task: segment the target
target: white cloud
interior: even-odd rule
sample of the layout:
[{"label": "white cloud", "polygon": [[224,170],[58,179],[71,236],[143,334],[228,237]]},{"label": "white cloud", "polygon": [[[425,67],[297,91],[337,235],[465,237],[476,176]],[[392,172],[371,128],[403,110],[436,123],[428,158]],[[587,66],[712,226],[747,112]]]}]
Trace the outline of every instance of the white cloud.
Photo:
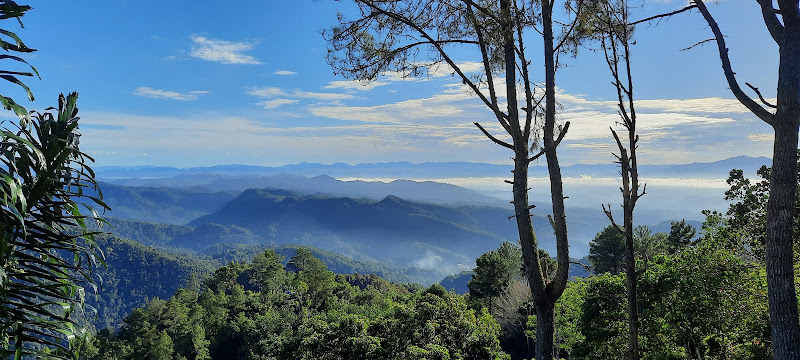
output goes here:
[{"label": "white cloud", "polygon": [[286,94],[282,89],[275,87],[264,87],[262,88],[253,88],[247,91],[247,94],[254,96],[268,98],[278,96],[285,96]]},{"label": "white cloud", "polygon": [[258,105],[262,105],[265,109],[272,109],[277,108],[283,105],[294,104],[298,102],[299,102],[299,100],[279,98],[271,100],[269,100],[257,103]]},{"label": "white cloud", "polygon": [[323,92],[313,92],[298,90],[294,90],[290,92],[287,92],[280,88],[274,87],[264,87],[262,88],[252,88],[246,92],[247,94],[258,97],[269,98],[280,96],[298,99],[312,99],[324,101],[346,100],[355,98],[355,96],[350,94],[333,93]]},{"label": "white cloud", "polygon": [[193,43],[191,49],[190,56],[204,60],[226,64],[262,64],[259,60],[252,56],[243,53],[254,48],[253,43],[241,42],[234,42],[222,40],[211,39],[193,34],[191,38]]},{"label": "white cloud", "polygon": [[774,134],[772,133],[763,133],[761,134],[752,134],[747,136],[749,140],[753,141],[754,142],[767,142],[772,143],[774,140]]},{"label": "white cloud", "polygon": [[440,94],[427,98],[406,100],[394,103],[374,106],[322,106],[309,109],[313,115],[343,120],[370,122],[386,122],[398,124],[413,124],[428,123],[427,119],[447,117],[458,122],[467,121],[462,118],[458,119],[454,118],[464,111],[465,106],[470,106],[470,104],[457,104],[457,102],[471,97],[461,94]]},{"label": "white cloud", "polygon": [[365,82],[354,80],[345,80],[343,81],[331,81],[328,85],[323,88],[328,89],[336,89],[355,90],[368,91],[380,86],[388,85],[388,82],[374,81],[369,82]]},{"label": "white cloud", "polygon": [[[485,65],[481,62],[468,61],[470,62],[466,62],[456,63],[456,65],[463,73],[468,74],[483,71]],[[444,64],[432,69],[431,76],[436,77],[452,76],[455,72],[454,69],[448,64]]]},{"label": "white cloud", "polygon": [[296,72],[285,70],[277,70],[271,74],[275,75],[279,75],[283,76],[294,75],[299,74]]},{"label": "white cloud", "polygon": [[315,92],[311,92],[298,90],[294,90],[290,95],[298,98],[311,99],[323,100],[327,101],[352,99],[356,96],[349,94],[331,93]]},{"label": "white cloud", "polygon": [[151,87],[139,87],[132,93],[135,95],[144,97],[166,99],[178,100],[185,101],[193,101],[198,99],[198,95],[206,94],[210,91],[192,91],[185,93],[149,88]]}]

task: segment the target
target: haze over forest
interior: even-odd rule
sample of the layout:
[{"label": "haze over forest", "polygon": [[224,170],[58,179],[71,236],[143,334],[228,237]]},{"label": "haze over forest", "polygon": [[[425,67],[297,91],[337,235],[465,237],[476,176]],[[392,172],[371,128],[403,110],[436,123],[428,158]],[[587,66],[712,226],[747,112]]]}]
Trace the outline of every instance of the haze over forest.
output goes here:
[{"label": "haze over forest", "polygon": [[[0,358],[54,356],[58,359],[534,359],[782,359],[791,346],[775,326],[774,276],[774,218],[767,216],[771,190],[786,208],[800,204],[787,173],[795,173],[795,151],[773,152],[778,114],[778,50],[789,13],[769,8],[772,1],[721,1],[709,6],[726,36],[716,34],[704,2],[610,0],[582,2],[419,0],[177,2],[125,0],[41,3],[32,8],[0,0],[0,45],[10,54],[0,58],[25,70],[1,70],[3,115],[0,181],[5,238],[0,243]],[[784,241],[782,264],[794,265],[795,277],[780,278],[796,290],[799,252]],[[784,238],[800,233],[798,218],[783,217]],[[719,49],[727,49],[736,71],[721,72]],[[737,93],[734,76],[747,81],[748,96]]]}]

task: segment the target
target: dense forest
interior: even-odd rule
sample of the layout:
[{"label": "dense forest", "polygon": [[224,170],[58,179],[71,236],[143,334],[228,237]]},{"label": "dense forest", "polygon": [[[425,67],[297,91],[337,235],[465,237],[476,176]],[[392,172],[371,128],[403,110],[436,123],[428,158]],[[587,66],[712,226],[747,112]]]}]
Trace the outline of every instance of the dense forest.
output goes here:
[{"label": "dense forest", "polygon": [[[105,328],[87,343],[82,356],[87,359],[521,359],[531,358],[535,342],[535,314],[527,285],[523,279],[520,247],[506,241],[498,248],[479,256],[474,270],[449,277],[427,288],[417,284],[387,281],[377,275],[359,275],[361,268],[336,266],[331,272],[326,262],[341,263],[318,250],[325,262],[304,247],[283,247],[248,252],[221,267],[168,296],[150,300],[145,307],[133,310],[118,327]],[[710,211],[699,233],[684,221],[674,221],[669,232],[653,233],[645,227],[636,228],[639,303],[641,311],[640,347],[648,359],[764,359],[772,357],[766,295],[763,236],[754,231],[763,222],[770,168],[759,169],[763,179],[752,184],[738,169],[731,172],[726,197],[733,203],[725,214]],[[623,235],[610,227],[601,230],[592,242],[588,259],[593,275],[572,278],[556,306],[555,343],[559,357],[574,359],[612,359],[625,357],[627,333]],[[544,252],[542,267],[549,277],[554,275],[556,262]]]}]

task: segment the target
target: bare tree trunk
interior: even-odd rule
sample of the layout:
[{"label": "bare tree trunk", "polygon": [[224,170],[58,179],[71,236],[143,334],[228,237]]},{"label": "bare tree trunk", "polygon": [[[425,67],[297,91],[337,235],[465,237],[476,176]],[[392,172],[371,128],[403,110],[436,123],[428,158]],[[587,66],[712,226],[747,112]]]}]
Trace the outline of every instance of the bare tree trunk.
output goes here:
[{"label": "bare tree trunk", "polygon": [[775,359],[800,359],[800,323],[798,323],[798,304],[794,281],[793,233],[794,199],[796,199],[797,177],[798,124],[796,120],[799,114],[796,107],[788,114],[795,119],[788,124],[779,123],[775,129],[773,164],[770,176],[770,194],[767,207],[766,251],[766,264],[771,330]]},{"label": "bare tree trunk", "polygon": [[798,5],[796,0],[793,5],[790,1],[780,1],[781,9],[786,9],[783,14],[785,26],[782,45],[780,47],[780,59],[778,79],[778,108],[775,119],[775,135],[772,173],[770,175],[770,195],[767,208],[766,255],[768,294],[773,343],[776,359],[800,359],[800,323],[798,319],[798,302],[794,284],[793,229],[794,208],[797,186],[798,125],[800,121],[800,44],[800,17],[797,12]]},{"label": "bare tree trunk", "polygon": [[637,284],[638,282],[637,277],[633,236],[633,208],[628,209],[626,206],[625,212],[626,212],[624,221],[625,225],[626,243],[626,272],[628,308],[628,321],[629,337],[628,356],[630,360],[639,360],[638,333],[638,325],[639,321],[638,314]]},{"label": "bare tree trunk", "polygon": [[[623,199],[623,224],[622,229],[615,223],[610,205],[604,211],[612,223],[625,236],[625,264],[628,318],[628,360],[636,360],[640,359],[638,335],[639,321],[638,312],[636,263],[633,230],[634,209],[639,198],[644,195],[645,191],[639,192],[637,149],[638,136],[636,132],[636,115],[630,57],[631,27],[628,23],[628,12],[627,1],[607,1],[603,6],[605,22],[601,21],[601,43],[609,69],[614,79],[613,83],[616,87],[618,112],[628,135],[627,148],[612,127],[611,131],[619,151],[619,156],[615,155],[621,167],[620,173],[622,180],[621,190]],[[621,61],[624,69],[619,69]]]},{"label": "bare tree trunk", "polygon": [[536,329],[537,336],[536,340],[535,357],[537,359],[552,359],[554,355],[554,304],[541,304],[536,303],[536,314],[537,318]]},{"label": "bare tree trunk", "polygon": [[[780,57],[777,90],[777,104],[768,106],[778,110],[773,114],[744,94],[739,85],[731,66],[727,48],[721,31],[702,0],[693,0],[715,35],[724,73],[731,90],[738,100],[761,119],[772,126],[775,134],[772,172],[770,176],[770,193],[767,208],[766,243],[766,265],[770,322],[775,359],[800,359],[800,321],[798,317],[798,303],[794,282],[793,235],[794,203],[797,197],[797,169],[798,133],[800,126],[800,43],[800,11],[797,0],[778,0],[779,9],[773,9],[773,0],[757,0],[761,8],[765,24],[773,40],[778,44]],[[752,87],[761,99],[760,93]]]}]

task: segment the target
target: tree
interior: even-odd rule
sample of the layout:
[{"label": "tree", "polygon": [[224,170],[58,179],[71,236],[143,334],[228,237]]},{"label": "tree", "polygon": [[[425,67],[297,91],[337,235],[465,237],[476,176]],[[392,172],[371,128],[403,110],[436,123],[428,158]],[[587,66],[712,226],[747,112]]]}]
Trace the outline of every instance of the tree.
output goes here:
[{"label": "tree", "polygon": [[692,226],[686,223],[685,218],[680,221],[671,221],[670,232],[667,239],[670,247],[670,251],[673,252],[690,244],[696,235],[696,229]]},{"label": "tree", "polygon": [[777,101],[774,105],[766,101],[757,87],[745,82],[758,97],[761,104],[746,94],[741,88],[731,65],[723,33],[702,0],[693,0],[693,4],[700,12],[708,24],[716,41],[724,74],[733,95],[756,116],[773,128],[775,137],[774,141],[773,160],[766,215],[765,253],[771,326],[776,359],[800,359],[800,319],[798,315],[797,297],[795,285],[793,248],[795,207],[797,196],[797,178],[798,132],[800,128],[800,64],[797,60],[800,56],[800,9],[798,0],[777,0],[778,7],[774,9],[772,0],[757,0],[767,29],[779,48],[779,58],[777,93]]},{"label": "tree", "polygon": [[[556,124],[556,84],[557,54],[575,46],[570,35],[574,27],[567,24],[559,40],[554,34],[553,8],[557,6],[552,1],[532,2],[504,0],[489,1],[485,0],[352,0],[359,8],[359,16],[352,20],[339,16],[340,25],[322,33],[330,44],[327,61],[336,72],[352,79],[375,80],[382,72],[395,71],[407,76],[425,75],[432,68],[444,65],[487,106],[511,141],[498,138],[477,122],[477,128],[493,142],[513,152],[514,168],[512,186],[514,208],[526,275],[530,284],[537,315],[536,360],[553,358],[554,304],[566,288],[569,266],[569,251],[562,180],[556,148],[566,134],[569,124]],[[556,240],[558,266],[553,280],[547,279],[540,266],[537,238],[532,225],[528,190],[528,170],[530,162],[545,156],[549,173],[552,209],[551,221]],[[544,85],[535,85],[525,44],[526,37],[538,33],[542,35]],[[466,74],[453,57],[453,53],[463,54],[470,49],[482,63],[482,69],[477,77]],[[566,0],[564,5],[568,14],[578,15],[582,2]],[[544,119],[541,134],[534,127],[534,119]],[[506,104],[499,102],[499,92],[504,92]],[[501,86],[495,80],[502,77],[506,80]]]},{"label": "tree", "polygon": [[276,253],[272,248],[262,253],[257,254],[253,260],[253,272],[250,279],[250,282],[259,286],[262,292],[269,292],[274,293],[282,291],[287,281],[287,273],[282,264],[284,257]]},{"label": "tree", "polygon": [[[596,274],[600,274],[608,272],[614,275],[624,272],[627,267],[628,261],[626,255],[625,235],[614,225],[609,225],[590,242],[590,251],[588,257],[593,270]],[[648,261],[652,259],[657,255],[663,255],[668,253],[668,235],[665,233],[653,233],[647,226],[639,225],[634,228],[633,234],[634,236],[635,260],[641,260]]]},{"label": "tree", "polygon": [[471,299],[482,300],[486,303],[489,312],[493,314],[494,304],[496,299],[504,290],[507,287],[511,280],[520,275],[521,265],[521,253],[519,248],[506,241],[502,243],[499,248],[483,254],[476,261],[476,266],[472,278],[467,284]]},{"label": "tree", "polygon": [[327,270],[327,265],[321,260],[313,256],[310,250],[306,248],[298,248],[295,256],[291,258],[288,264],[293,268],[297,269],[297,274],[295,280],[307,287],[311,303],[315,306],[321,305],[331,294],[333,290],[334,280],[335,276],[332,272]]},{"label": "tree", "polygon": [[665,255],[669,253],[668,233],[652,233],[648,226],[640,225],[634,228],[635,256],[637,260],[641,260],[648,262],[655,258],[658,255]]},{"label": "tree", "polygon": [[627,139],[622,140],[613,127],[609,127],[617,146],[619,154],[613,154],[620,167],[622,184],[620,188],[623,200],[623,223],[620,227],[615,221],[609,204],[607,208],[603,206],[604,211],[614,228],[624,235],[625,253],[625,269],[627,283],[629,340],[628,358],[632,360],[639,359],[638,336],[637,282],[636,257],[634,226],[634,210],[638,200],[646,193],[646,185],[640,190],[637,152],[639,137],[637,133],[637,116],[634,97],[634,87],[631,69],[631,44],[635,43],[633,39],[634,26],[628,22],[629,8],[627,0],[602,0],[593,3],[585,18],[594,26],[584,28],[592,34],[599,42],[604,54],[605,60],[613,79],[612,84],[615,88],[618,112],[621,124],[627,132]]},{"label": "tree", "polygon": [[596,236],[590,243],[590,249],[588,258],[593,270],[595,274],[600,274],[608,272],[614,275],[619,274],[624,268],[625,258],[625,236],[613,225],[609,225],[600,232]]}]

